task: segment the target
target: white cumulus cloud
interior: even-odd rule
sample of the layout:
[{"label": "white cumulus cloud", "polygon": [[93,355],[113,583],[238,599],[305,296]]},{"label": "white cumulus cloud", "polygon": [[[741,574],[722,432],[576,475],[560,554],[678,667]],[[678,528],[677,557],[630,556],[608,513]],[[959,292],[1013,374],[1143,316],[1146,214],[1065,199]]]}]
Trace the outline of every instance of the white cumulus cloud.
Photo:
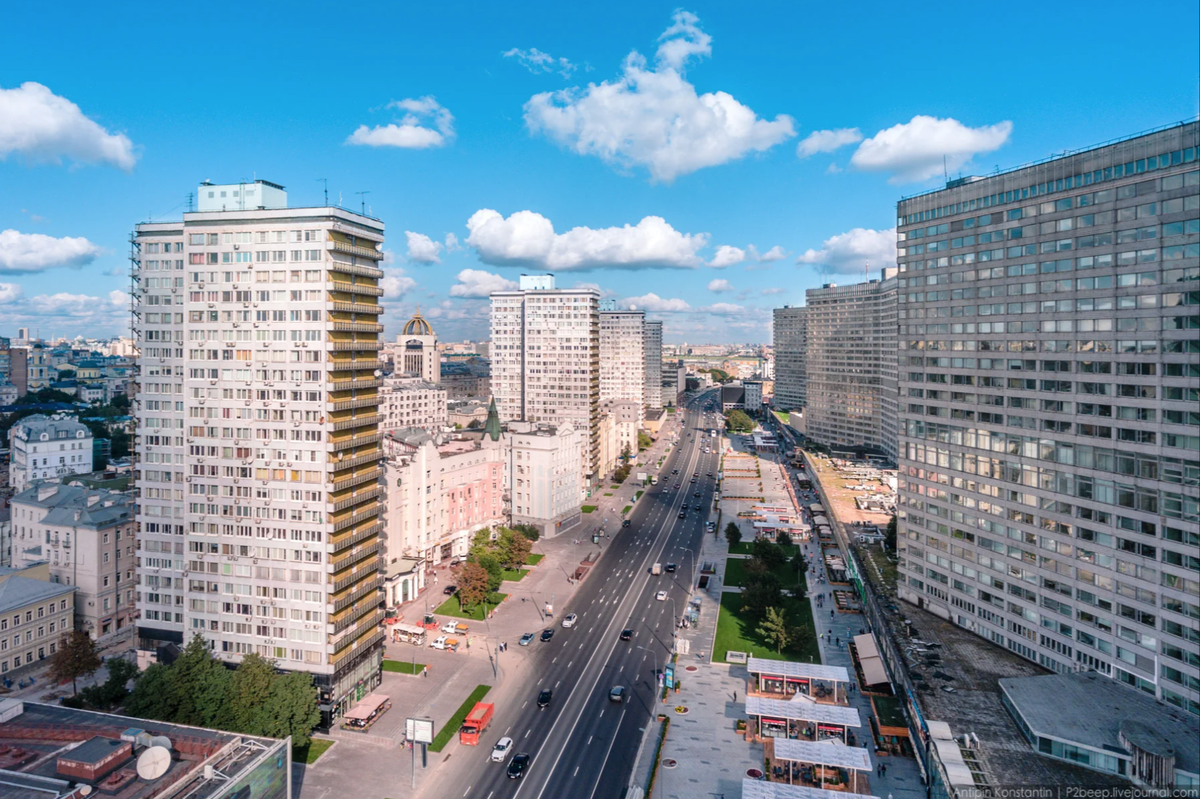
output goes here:
[{"label": "white cumulus cloud", "polygon": [[844,146],[862,141],[863,137],[861,131],[857,128],[845,128],[841,129],[815,131],[800,141],[797,147],[797,157],[805,158],[818,153],[832,152]]},{"label": "white cumulus cloud", "polygon": [[781,294],[785,292],[785,289],[780,287],[770,287],[768,288],[762,289],[760,293],[765,296],[769,296]]},{"label": "white cumulus cloud", "polygon": [[626,298],[623,302],[623,306],[657,313],[684,312],[690,311],[691,307],[685,300],[677,298],[663,298],[652,292],[639,296]]},{"label": "white cumulus cloud", "polygon": [[765,253],[759,254],[756,259],[761,262],[772,262],[784,259],[788,255],[781,245],[775,245]]},{"label": "white cumulus cloud", "polygon": [[456,277],[457,283],[450,287],[449,296],[463,298],[486,298],[493,292],[518,289],[519,284],[500,275],[488,272],[484,270],[464,269],[458,273]]},{"label": "white cumulus cloud", "polygon": [[454,233],[447,233],[445,237],[445,247],[448,252],[453,252],[463,249],[457,237]]},{"label": "white cumulus cloud", "polygon": [[411,231],[405,231],[407,242],[407,260],[423,264],[435,264],[440,263],[439,253],[442,247],[442,243],[433,241],[429,236]]},{"label": "white cumulus cloud", "polygon": [[571,61],[564,57],[555,57],[536,48],[525,50],[515,47],[501,54],[506,58],[514,58],[530,72],[536,74],[555,72],[568,79],[577,68]]},{"label": "white cumulus cloud", "polygon": [[676,11],[671,26],[662,35],[653,68],[647,66],[646,59],[634,50],[624,61],[621,77],[596,84],[534,95],[525,105],[525,121],[531,133],[542,134],[579,154],[596,156],[617,167],[644,166],[654,181],[671,182],[675,177],[740,158],[748,153],[765,151],[796,134],[792,117],[780,113],[774,120],[760,119],[754,111],[723,91],[700,94],[685,77],[683,71],[689,59],[711,54],[711,37],[699,28],[697,16],[685,11]]},{"label": "white cumulus cloud", "polygon": [[851,159],[851,165],[863,171],[884,171],[894,173],[888,182],[899,183],[923,181],[942,173],[943,169],[956,170],[977,154],[996,150],[1008,141],[1013,127],[1011,121],[1004,121],[993,125],[971,128],[952,118],[942,119],[918,114],[909,122],[883,130],[860,144]]},{"label": "white cumulus cloud", "polygon": [[13,302],[20,298],[23,293],[23,289],[19,284],[11,283],[0,283],[0,304],[5,304]]},{"label": "white cumulus cloud", "polygon": [[44,85],[34,82],[27,82],[14,89],[0,89],[0,161],[11,153],[18,153],[33,161],[48,161],[57,163],[66,158],[82,163],[109,163],[127,172],[132,170],[137,159],[132,142],[122,133],[111,133],[84,114],[76,104],[54,93]]},{"label": "white cumulus cloud", "polygon": [[797,259],[797,264],[811,264],[827,268],[831,273],[848,274],[861,274],[867,261],[874,273],[881,268],[895,266],[897,257],[895,228],[884,230],[855,228],[825,240],[820,250],[809,249]]},{"label": "white cumulus cloud", "polygon": [[717,293],[733,291],[735,289],[727,279],[714,279],[709,282],[706,289],[711,292]]},{"label": "white cumulus cloud", "polygon": [[412,149],[421,149],[444,146],[455,138],[454,116],[431,96],[421,98],[409,98],[389,103],[387,107],[405,112],[399,122],[371,127],[360,125],[346,140],[347,144],[377,147],[392,147]]},{"label": "white cumulus cloud", "polygon": [[708,234],[687,234],[677,231],[661,217],[647,216],[636,225],[596,229],[580,226],[560,234],[555,232],[551,220],[533,211],[519,211],[506,218],[493,209],[480,209],[466,222],[470,233],[465,243],[475,248],[483,263],[504,266],[524,266],[556,271],[584,270],[598,268],[693,268],[704,263],[696,253],[708,244]]},{"label": "white cumulus cloud", "polygon": [[11,229],[0,231],[0,274],[14,274],[38,272],[55,267],[80,267],[88,264],[104,253],[104,249],[82,237],[66,237],[58,238],[42,234],[27,234]]},{"label": "white cumulus cloud", "polygon": [[728,303],[715,303],[702,309],[705,312],[720,315],[731,315],[743,313],[747,310],[744,306]]},{"label": "white cumulus cloud", "polygon": [[417,287],[417,282],[405,274],[402,268],[391,268],[384,271],[385,275],[380,282],[380,286],[384,289],[384,299],[400,299]]},{"label": "white cumulus cloud", "polygon": [[715,268],[724,268],[742,262],[746,257],[746,251],[740,248],[728,245],[720,245],[717,250],[713,258],[708,265]]}]

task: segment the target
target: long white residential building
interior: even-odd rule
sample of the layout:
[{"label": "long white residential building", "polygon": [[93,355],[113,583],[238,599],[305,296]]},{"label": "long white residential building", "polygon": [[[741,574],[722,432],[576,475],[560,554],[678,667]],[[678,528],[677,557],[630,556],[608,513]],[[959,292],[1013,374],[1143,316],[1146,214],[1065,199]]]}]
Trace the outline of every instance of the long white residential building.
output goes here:
[{"label": "long white residential building", "polygon": [[281,668],[312,673],[327,723],[379,682],[383,635],[381,475],[379,367],[383,224],[378,220],[336,207],[288,208],[283,186],[260,181],[243,184],[199,186],[199,211],[184,214],[182,221],[138,224],[132,237],[136,335],[140,353],[136,401],[139,550],[138,647],[143,653],[202,634],[218,658],[235,662],[252,652],[274,659]]},{"label": "long white residential building", "polygon": [[646,324],[644,311],[612,309],[600,311],[600,402],[631,402],[637,405],[639,426],[646,395]]},{"label": "long white residential building", "polygon": [[662,345],[663,341],[663,322],[659,320],[645,320],[645,372],[644,376],[645,406],[648,410],[659,410],[663,407],[661,390],[663,370]]}]

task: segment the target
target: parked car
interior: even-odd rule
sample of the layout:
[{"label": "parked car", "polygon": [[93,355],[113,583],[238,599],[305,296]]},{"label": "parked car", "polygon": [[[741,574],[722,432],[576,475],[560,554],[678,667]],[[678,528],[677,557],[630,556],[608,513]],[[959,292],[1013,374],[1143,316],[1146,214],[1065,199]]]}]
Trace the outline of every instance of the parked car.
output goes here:
[{"label": "parked car", "polygon": [[455,585],[449,585],[443,589],[443,594],[449,596],[454,594],[457,589]]},{"label": "parked car", "polygon": [[496,744],[491,752],[490,759],[493,762],[503,762],[512,748],[513,744],[513,740],[509,737],[502,737]]},{"label": "parked car", "polygon": [[531,760],[530,755],[526,753],[519,753],[513,757],[509,764],[507,771],[507,777],[510,779],[520,779],[528,768]]},{"label": "parked car", "polygon": [[571,628],[575,626],[577,619],[577,614],[573,613],[570,613],[563,618],[561,625],[564,628]]},{"label": "parked car", "polygon": [[622,527],[630,527],[631,525],[631,521],[630,519],[626,519],[622,521]]},{"label": "parked car", "polygon": [[547,628],[541,633],[540,640],[543,642],[549,642],[552,638],[554,634],[554,630],[551,628]]},{"label": "parked car", "polygon": [[535,636],[533,632],[529,632],[521,636],[519,643],[520,646],[528,646],[533,640]]}]

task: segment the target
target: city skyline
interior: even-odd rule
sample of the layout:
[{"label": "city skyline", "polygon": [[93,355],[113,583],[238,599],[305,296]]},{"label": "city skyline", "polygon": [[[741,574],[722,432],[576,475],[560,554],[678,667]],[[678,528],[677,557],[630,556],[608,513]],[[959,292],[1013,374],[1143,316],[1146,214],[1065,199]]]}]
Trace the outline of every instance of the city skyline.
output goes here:
[{"label": "city skyline", "polygon": [[[1142,91],[1133,72],[1119,71],[1101,83],[1083,79],[1087,59],[1067,60],[1055,84],[1009,92],[969,92],[978,76],[967,70],[940,75],[938,85],[897,87],[873,80],[896,54],[891,34],[904,15],[879,9],[849,33],[817,11],[777,10],[771,26],[756,26],[732,11],[697,3],[678,13],[669,4],[637,8],[615,19],[589,19],[582,38],[576,11],[548,7],[514,20],[484,9],[451,46],[419,42],[387,47],[389,21],[417,29],[447,24],[439,10],[382,11],[348,73],[320,57],[244,73],[248,99],[226,89],[238,68],[187,70],[184,90],[173,95],[171,68],[143,69],[206,46],[204,27],[163,23],[171,37],[146,34],[137,48],[98,50],[107,19],[64,29],[67,59],[13,44],[11,65],[0,71],[0,168],[8,190],[0,198],[0,307],[10,336],[18,325],[40,329],[41,335],[117,335],[128,331],[127,231],[133,223],[179,218],[200,181],[272,180],[287,186],[296,206],[322,206],[325,177],[331,204],[380,217],[392,232],[384,267],[386,334],[393,336],[419,303],[445,340],[486,338],[486,292],[513,284],[521,273],[554,272],[562,285],[590,284],[665,321],[664,341],[768,342],[771,307],[802,303],[805,290],[828,282],[853,283],[895,262],[894,207],[898,198],[936,188],[947,174],[982,174],[1194,116],[1195,8],[1180,6],[1167,29],[1153,94]],[[839,65],[816,82],[793,81],[795,58],[788,49],[798,25],[834,31],[805,44],[805,61]],[[1101,17],[1080,17],[1070,6],[1039,10],[1046,25],[1070,25],[1080,37],[1101,36]],[[248,28],[269,28],[285,38],[303,35],[305,15],[277,20],[253,9],[238,14]],[[113,79],[102,84],[79,81],[81,62],[103,58]],[[982,12],[968,7],[935,24],[968,31]],[[661,138],[657,124],[670,115],[684,122],[677,136]],[[1140,102],[1132,119],[1124,99],[1136,88]],[[706,112],[715,104],[733,115],[717,118]]]}]

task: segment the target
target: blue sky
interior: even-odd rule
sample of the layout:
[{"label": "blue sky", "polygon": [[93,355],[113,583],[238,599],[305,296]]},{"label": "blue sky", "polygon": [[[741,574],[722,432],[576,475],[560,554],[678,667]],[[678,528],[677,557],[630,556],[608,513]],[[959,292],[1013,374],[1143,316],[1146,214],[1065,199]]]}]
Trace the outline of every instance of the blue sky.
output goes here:
[{"label": "blue sky", "polygon": [[359,191],[388,228],[388,336],[420,305],[444,340],[486,337],[486,292],[526,272],[553,271],[561,285],[596,284],[609,296],[665,319],[667,341],[767,342],[771,307],[802,303],[804,289],[829,281],[852,282],[894,258],[895,200],[939,185],[943,153],[956,173],[986,172],[1196,116],[1199,11],[1196,2],[1158,3],[1137,12],[1117,3],[920,4],[772,4],[359,4],[346,17],[330,3],[216,4],[124,4],[121,15],[96,4],[20,4],[5,13],[10,36],[0,57],[0,336],[28,323],[44,335],[112,335],[126,329],[127,235],[137,221],[177,218],[198,181],[232,182],[257,176],[286,185],[291,205],[320,205],[323,177],[333,200],[358,209]]}]

